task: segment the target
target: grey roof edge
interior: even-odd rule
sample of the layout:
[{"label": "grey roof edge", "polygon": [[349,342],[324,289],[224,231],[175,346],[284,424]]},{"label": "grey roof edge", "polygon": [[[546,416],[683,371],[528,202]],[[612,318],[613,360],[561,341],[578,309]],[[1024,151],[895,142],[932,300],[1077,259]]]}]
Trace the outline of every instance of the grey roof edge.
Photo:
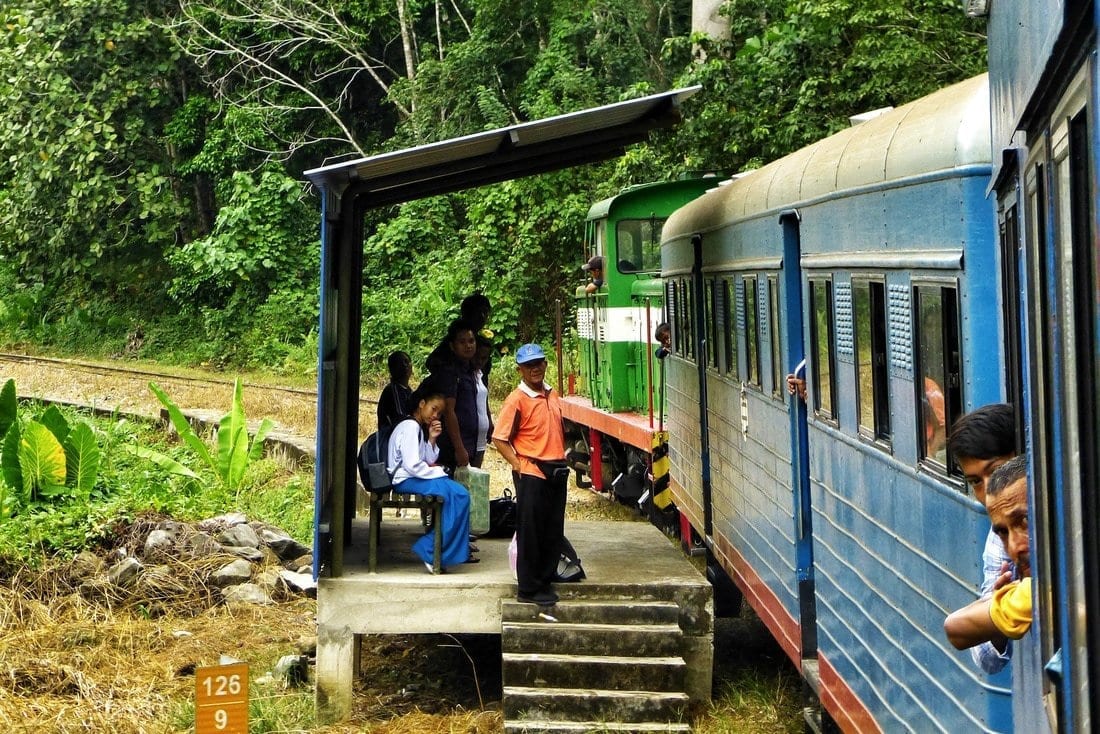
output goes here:
[{"label": "grey roof edge", "polygon": [[[319,187],[341,186],[351,181],[362,180],[361,172],[372,168],[401,169],[403,161],[410,163],[409,169],[418,167],[414,161],[429,159],[435,164],[476,157],[482,154],[485,148],[498,149],[511,145],[522,146],[525,134],[556,127],[565,129],[555,139],[563,140],[570,137],[638,123],[667,105],[677,110],[684,101],[702,89],[700,84],[639,98],[610,104],[436,142],[306,170],[302,175]],[[606,125],[598,123],[611,119]]]}]

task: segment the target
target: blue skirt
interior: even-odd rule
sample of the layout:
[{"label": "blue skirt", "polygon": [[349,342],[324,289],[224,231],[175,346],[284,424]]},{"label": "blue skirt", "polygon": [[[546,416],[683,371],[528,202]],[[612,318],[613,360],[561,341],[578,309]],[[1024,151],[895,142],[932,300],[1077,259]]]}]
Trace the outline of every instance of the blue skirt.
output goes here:
[{"label": "blue skirt", "polygon": [[[470,500],[468,490],[462,485],[447,477],[424,479],[411,477],[394,486],[397,492],[437,497],[441,497],[443,501],[441,517],[434,520],[442,523],[442,556],[441,563],[443,567],[451,566],[466,562],[469,558]],[[428,532],[415,542],[412,549],[421,560],[429,564],[433,563],[434,549],[434,532]]]}]

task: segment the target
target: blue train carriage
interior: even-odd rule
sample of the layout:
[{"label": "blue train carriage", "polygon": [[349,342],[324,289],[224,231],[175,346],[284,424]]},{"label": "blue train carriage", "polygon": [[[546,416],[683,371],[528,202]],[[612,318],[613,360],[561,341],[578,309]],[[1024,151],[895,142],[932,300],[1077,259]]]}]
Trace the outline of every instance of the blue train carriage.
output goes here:
[{"label": "blue train carriage", "polygon": [[665,442],[661,382],[663,364],[653,356],[657,345],[653,333],[662,318],[662,291],[660,279],[660,233],[668,214],[717,183],[718,177],[706,176],[633,186],[591,206],[585,225],[585,261],[598,256],[604,260],[603,284],[593,293],[587,293],[583,284],[576,289],[578,374],[562,403],[578,484],[611,494],[623,501],[638,501],[652,485],[651,457],[655,447],[659,455]]},{"label": "blue train carriage", "polygon": [[[710,560],[731,577],[818,695],[825,712],[846,731],[1005,731],[1011,727],[1007,678],[989,680],[946,642],[941,626],[947,612],[976,598],[987,517],[968,491],[945,448],[945,430],[962,411],[1003,399],[998,265],[991,206],[985,195],[990,182],[988,84],[984,76],[945,89],[836,134],[718,188],[680,209],[665,224],[662,252],[667,311],[674,331],[674,355],[668,368],[669,451],[673,500],[707,544]],[[805,357],[808,391],[806,402],[787,394],[785,378]]]},{"label": "blue train carriage", "polygon": [[1100,165],[1096,117],[1100,94],[1097,78],[1097,3],[1067,0],[1036,0],[1024,3],[971,3],[973,12],[987,12],[997,209],[1007,278],[1012,284],[1005,292],[1021,296],[1008,307],[1019,327],[1006,334],[1006,349],[1019,358],[1008,376],[1011,399],[1022,406],[1030,469],[1031,566],[1035,579],[1035,620],[1029,633],[1013,646],[1014,717],[1019,731],[1091,732],[1100,706],[1100,437],[1100,268],[1097,175]]}]

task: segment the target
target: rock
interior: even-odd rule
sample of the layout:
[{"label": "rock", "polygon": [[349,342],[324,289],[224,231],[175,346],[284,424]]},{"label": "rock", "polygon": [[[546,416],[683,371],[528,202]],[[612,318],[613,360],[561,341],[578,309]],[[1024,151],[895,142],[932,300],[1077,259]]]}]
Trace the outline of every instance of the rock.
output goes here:
[{"label": "rock", "polygon": [[311,553],[311,550],[296,541],[277,528],[262,525],[257,530],[260,540],[275,552],[281,561],[287,561]]},{"label": "rock", "polygon": [[316,596],[317,585],[310,573],[310,575],[298,573],[283,569],[278,572],[279,578],[288,589],[312,597]]},{"label": "rock", "polygon": [[303,566],[312,569],[313,561],[313,556],[310,552],[310,554],[303,555],[286,562],[284,566],[293,571],[302,572]]},{"label": "rock", "polygon": [[245,547],[221,546],[225,552],[242,558],[252,563],[263,563],[267,558],[261,550],[255,547]]},{"label": "rock", "polygon": [[248,581],[251,577],[252,573],[251,564],[247,561],[243,559],[238,559],[213,572],[210,577],[210,582],[218,587],[225,588]]},{"label": "rock", "polygon": [[280,582],[279,577],[279,572],[274,569],[265,569],[258,574],[254,582],[270,594],[275,591]]},{"label": "rock", "polygon": [[69,577],[74,584],[78,586],[84,581],[92,579],[102,572],[104,565],[103,561],[99,557],[92,553],[87,551],[82,551],[75,556],[70,563],[68,571]]},{"label": "rock", "polygon": [[239,524],[228,528],[223,531],[217,536],[217,540],[222,546],[256,548],[260,547],[261,541],[255,530],[247,524]]},{"label": "rock", "polygon": [[176,536],[176,532],[164,529],[154,529],[147,535],[143,552],[144,557],[149,557],[164,556],[170,554],[175,545]]},{"label": "rock", "polygon": [[285,655],[278,660],[271,673],[274,678],[282,681],[289,686],[298,686],[308,681],[309,658],[303,655]]},{"label": "rock", "polygon": [[247,523],[248,521],[247,516],[239,512],[231,512],[200,521],[197,526],[200,530],[213,533],[228,528]]},{"label": "rock", "polygon": [[224,591],[224,595],[226,603],[244,603],[260,605],[271,605],[272,601],[269,595],[261,588],[258,585],[250,583],[244,583],[228,587]]},{"label": "rock", "polygon": [[221,547],[213,537],[204,532],[196,532],[181,539],[178,544],[181,552],[184,556],[194,559],[202,558],[217,553],[221,551]]},{"label": "rock", "polygon": [[108,578],[111,583],[117,586],[122,587],[128,586],[141,574],[144,569],[143,564],[135,558],[129,556],[108,570]]}]

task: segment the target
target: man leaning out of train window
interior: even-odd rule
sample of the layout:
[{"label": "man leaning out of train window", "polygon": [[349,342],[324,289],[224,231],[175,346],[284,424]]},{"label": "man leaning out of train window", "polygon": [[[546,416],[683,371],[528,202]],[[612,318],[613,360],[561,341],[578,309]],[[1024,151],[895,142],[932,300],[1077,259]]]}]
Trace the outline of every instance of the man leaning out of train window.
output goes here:
[{"label": "man leaning out of train window", "polygon": [[586,271],[589,275],[591,279],[585,286],[585,290],[586,294],[593,294],[604,282],[603,274],[604,270],[604,257],[597,255],[592,257],[582,266],[582,270]]},{"label": "man leaning out of train window", "polygon": [[1004,545],[1007,553],[1015,565],[1017,579],[998,588],[991,597],[981,599],[951,613],[945,620],[944,629],[948,639],[955,648],[962,650],[989,641],[1003,648],[1009,639],[1020,639],[1030,629],[1032,618],[1032,596],[1029,551],[1026,460],[1024,456],[1018,456],[997,469],[990,478],[986,491],[985,503],[993,529]]}]

